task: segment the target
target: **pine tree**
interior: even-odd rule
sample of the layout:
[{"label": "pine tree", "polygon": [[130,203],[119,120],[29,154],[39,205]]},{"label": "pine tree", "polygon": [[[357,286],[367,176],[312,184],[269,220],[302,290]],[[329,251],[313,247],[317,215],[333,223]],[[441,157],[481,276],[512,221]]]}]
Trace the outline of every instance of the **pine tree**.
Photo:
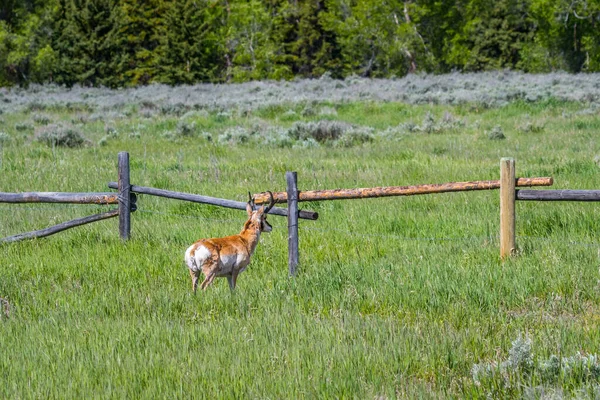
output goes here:
[{"label": "pine tree", "polygon": [[123,77],[125,85],[133,85],[146,84],[152,81],[159,72],[159,48],[165,32],[164,14],[165,6],[162,0],[120,0],[120,17],[117,23],[118,27],[116,40],[119,51],[116,62],[117,74]]},{"label": "pine tree", "polygon": [[160,49],[160,61],[161,69],[158,80],[169,84],[221,81],[224,74],[225,66],[224,56],[225,51],[223,30],[225,25],[224,16],[225,7],[221,2],[213,0],[180,0],[172,3],[166,13],[165,20],[167,28],[164,40]]},{"label": "pine tree", "polygon": [[118,44],[118,22],[120,15],[116,0],[59,0],[55,19],[53,47],[59,54],[60,71],[56,77],[56,82],[72,85],[77,82],[84,85],[117,87],[125,84],[125,78],[123,74],[117,74],[118,56],[119,51]]},{"label": "pine tree", "polygon": [[320,76],[326,72],[330,72],[334,76],[340,76],[341,71],[340,58],[340,50],[335,32],[323,21],[328,14],[328,6],[326,1],[318,0],[301,0],[297,1],[279,0],[273,0],[268,3],[269,10],[273,18],[273,40],[281,46],[275,61],[288,66],[293,74],[305,77],[313,77]]},{"label": "pine tree", "polygon": [[449,58],[450,62],[464,70],[475,71],[516,67],[520,60],[520,52],[524,45],[532,39],[533,26],[528,19],[528,3],[524,0],[488,0],[484,1],[472,1],[466,9],[466,21],[462,28],[451,40],[453,44]]}]

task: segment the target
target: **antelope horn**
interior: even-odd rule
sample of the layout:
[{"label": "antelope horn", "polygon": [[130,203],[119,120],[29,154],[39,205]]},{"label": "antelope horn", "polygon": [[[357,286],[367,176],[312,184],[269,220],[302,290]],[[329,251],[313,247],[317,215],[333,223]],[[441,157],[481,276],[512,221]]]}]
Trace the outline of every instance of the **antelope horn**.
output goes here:
[{"label": "antelope horn", "polygon": [[252,210],[255,210],[256,206],[255,207],[254,199],[251,194],[249,190],[248,195],[249,195],[249,199],[248,204],[251,206]]},{"label": "antelope horn", "polygon": [[265,215],[266,214],[272,209],[275,204],[275,201],[273,195],[271,191],[267,191],[268,195],[269,193],[270,200],[269,204],[265,210],[264,211]]}]

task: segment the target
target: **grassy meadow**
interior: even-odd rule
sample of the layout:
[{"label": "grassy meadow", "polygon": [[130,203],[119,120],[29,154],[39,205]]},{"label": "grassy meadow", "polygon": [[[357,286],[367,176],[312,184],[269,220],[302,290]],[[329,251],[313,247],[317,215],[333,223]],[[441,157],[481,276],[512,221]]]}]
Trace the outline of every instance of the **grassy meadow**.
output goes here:
[{"label": "grassy meadow", "polygon": [[[182,254],[196,239],[238,233],[245,220],[245,212],[138,195],[138,210],[132,216],[132,239],[124,244],[118,237],[118,221],[113,219],[73,229],[48,238],[0,245],[0,398],[599,398],[600,390],[600,256],[599,252],[600,210],[595,203],[517,202],[517,255],[503,264],[499,258],[499,192],[490,191],[378,199],[301,203],[301,208],[319,211],[319,221],[300,221],[300,266],[297,278],[287,277],[287,219],[270,215],[273,232],[263,235],[250,267],[241,275],[234,294],[222,278],[194,297]],[[116,180],[118,151],[130,152],[132,184],[245,201],[248,192],[285,191],[285,171],[297,170],[299,190],[345,188],[498,179],[500,157],[515,157],[517,177],[553,176],[555,189],[600,189],[600,96],[597,89],[576,99],[558,97],[549,89],[529,100],[527,93],[486,100],[437,101],[426,89],[423,100],[382,99],[359,93],[334,100],[285,98],[224,105],[227,88],[209,85],[181,89],[202,96],[204,104],[153,100],[151,86],[137,94],[114,91],[115,103],[96,102],[79,87],[78,98],[49,101],[43,89],[0,91],[0,191],[108,191],[107,182]],[[41,228],[108,209],[102,206],[35,204],[0,204],[0,238]],[[303,81],[288,84],[299,92]]]}]

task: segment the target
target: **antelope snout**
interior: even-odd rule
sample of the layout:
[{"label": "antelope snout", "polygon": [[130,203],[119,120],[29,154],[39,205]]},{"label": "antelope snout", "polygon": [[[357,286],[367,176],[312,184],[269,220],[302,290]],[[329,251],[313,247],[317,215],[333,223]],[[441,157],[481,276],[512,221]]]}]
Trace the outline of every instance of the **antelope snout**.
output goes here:
[{"label": "antelope snout", "polygon": [[271,232],[272,230],[272,226],[265,220],[262,221],[261,231],[264,232]]}]

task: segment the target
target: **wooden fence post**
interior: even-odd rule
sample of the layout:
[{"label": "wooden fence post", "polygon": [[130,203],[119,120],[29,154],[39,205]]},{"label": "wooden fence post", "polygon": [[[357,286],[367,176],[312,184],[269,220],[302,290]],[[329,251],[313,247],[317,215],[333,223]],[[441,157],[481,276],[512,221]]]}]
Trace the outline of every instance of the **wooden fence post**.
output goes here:
[{"label": "wooden fence post", "polygon": [[503,260],[515,253],[516,248],[515,239],[515,201],[516,197],[515,184],[515,161],[511,158],[502,158],[500,164],[500,255]]},{"label": "wooden fence post", "polygon": [[130,238],[131,223],[130,212],[131,214],[130,193],[131,186],[130,183],[130,177],[129,154],[128,152],[118,152],[118,189],[119,211],[119,231],[121,239],[126,240]]},{"label": "wooden fence post", "polygon": [[288,210],[288,252],[289,276],[295,276],[297,272],[297,268],[299,261],[299,247],[298,224],[298,200],[297,177],[297,173],[288,171],[286,174],[287,192],[288,200],[287,204]]}]

